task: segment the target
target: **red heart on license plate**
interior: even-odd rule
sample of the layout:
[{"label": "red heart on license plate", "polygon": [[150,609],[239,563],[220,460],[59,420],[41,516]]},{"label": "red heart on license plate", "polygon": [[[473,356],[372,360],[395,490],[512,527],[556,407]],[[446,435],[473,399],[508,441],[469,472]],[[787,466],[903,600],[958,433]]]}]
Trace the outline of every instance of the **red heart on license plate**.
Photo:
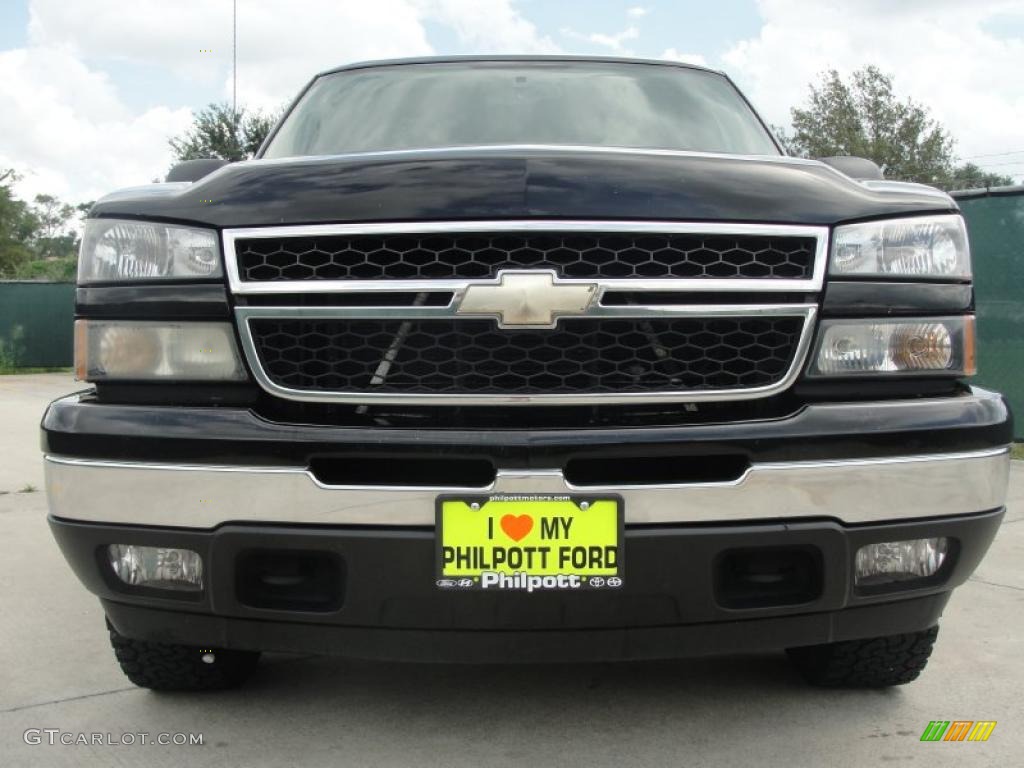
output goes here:
[{"label": "red heart on license plate", "polygon": [[529,515],[524,515],[515,516],[508,514],[502,517],[500,523],[502,530],[511,538],[515,541],[519,541],[529,534],[533,527],[534,521]]}]

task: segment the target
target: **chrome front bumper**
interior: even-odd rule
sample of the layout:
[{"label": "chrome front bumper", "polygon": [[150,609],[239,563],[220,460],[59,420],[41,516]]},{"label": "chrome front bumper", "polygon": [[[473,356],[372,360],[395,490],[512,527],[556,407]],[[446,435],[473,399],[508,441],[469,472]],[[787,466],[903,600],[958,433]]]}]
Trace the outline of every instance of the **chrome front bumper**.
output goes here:
[{"label": "chrome front bumper", "polygon": [[223,466],[117,462],[46,455],[45,465],[50,511],[57,518],[75,521],[207,529],[231,522],[380,526],[434,526],[435,498],[440,494],[535,493],[614,493],[623,496],[627,524],[699,523],[830,518],[847,524],[883,522],[988,511],[1004,506],[1009,472],[1009,449],[1003,447],[967,452],[849,460],[754,463],[738,481],[701,484],[573,487],[559,470],[500,470],[494,483],[482,487],[324,486],[304,467]]}]

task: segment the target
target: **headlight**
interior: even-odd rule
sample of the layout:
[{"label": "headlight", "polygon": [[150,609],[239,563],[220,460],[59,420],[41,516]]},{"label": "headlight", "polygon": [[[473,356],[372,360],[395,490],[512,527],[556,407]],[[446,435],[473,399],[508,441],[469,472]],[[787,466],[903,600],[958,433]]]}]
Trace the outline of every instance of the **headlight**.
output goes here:
[{"label": "headlight", "polygon": [[962,216],[954,214],[897,219],[856,224],[836,227],[829,270],[833,276],[860,276],[926,278],[968,279],[971,275],[970,256],[965,226]]},{"label": "headlight", "polygon": [[868,320],[824,320],[820,328],[818,341],[809,371],[811,376],[840,376],[866,374],[926,374],[973,375],[975,371],[974,319],[972,315],[947,318],[908,319],[876,321]]},{"label": "headlight", "polygon": [[225,323],[195,322],[170,323],[139,321],[107,321],[77,320],[75,324],[75,347],[76,379],[92,381],[117,380],[159,380],[236,381],[248,378],[237,351],[232,327]]},{"label": "headlight", "polygon": [[157,223],[110,219],[90,219],[86,221],[79,260],[78,283],[136,280],[155,280],[177,278],[208,278],[221,276],[222,272],[216,231],[211,230]]}]

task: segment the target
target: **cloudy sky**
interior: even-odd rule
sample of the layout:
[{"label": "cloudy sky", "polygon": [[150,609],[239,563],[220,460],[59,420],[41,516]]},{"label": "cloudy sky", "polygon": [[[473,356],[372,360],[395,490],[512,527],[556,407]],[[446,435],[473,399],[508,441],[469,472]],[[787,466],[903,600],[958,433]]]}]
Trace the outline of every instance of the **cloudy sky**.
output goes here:
[{"label": "cloudy sky", "polygon": [[[273,108],[290,99],[314,72],[342,63],[366,59],[435,54],[534,52],[630,55],[693,61],[729,71],[770,122],[787,125],[789,107],[805,98],[807,83],[828,67],[847,72],[872,62],[895,75],[898,92],[927,105],[956,137],[959,156],[1024,180],[1024,0],[651,0],[644,2],[605,0],[238,0],[238,102]],[[170,161],[166,140],[189,126],[191,110],[231,97],[232,0],[0,0],[0,168],[15,166],[24,176],[20,193],[50,192],[73,201],[88,200],[120,186],[144,183],[164,173]]]}]

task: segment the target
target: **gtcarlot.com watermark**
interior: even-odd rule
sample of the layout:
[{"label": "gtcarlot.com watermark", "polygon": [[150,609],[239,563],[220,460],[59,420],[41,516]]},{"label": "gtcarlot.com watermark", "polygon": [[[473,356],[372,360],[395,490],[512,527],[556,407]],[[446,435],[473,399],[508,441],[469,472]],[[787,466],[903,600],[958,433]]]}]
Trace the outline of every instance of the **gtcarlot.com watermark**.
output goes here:
[{"label": "gtcarlot.com watermark", "polygon": [[110,732],[75,732],[52,728],[30,728],[23,732],[23,741],[29,745],[102,746],[133,746],[140,745],[201,746],[204,742],[204,733],[186,733],[178,732],[172,733],[128,732],[117,734]]}]

